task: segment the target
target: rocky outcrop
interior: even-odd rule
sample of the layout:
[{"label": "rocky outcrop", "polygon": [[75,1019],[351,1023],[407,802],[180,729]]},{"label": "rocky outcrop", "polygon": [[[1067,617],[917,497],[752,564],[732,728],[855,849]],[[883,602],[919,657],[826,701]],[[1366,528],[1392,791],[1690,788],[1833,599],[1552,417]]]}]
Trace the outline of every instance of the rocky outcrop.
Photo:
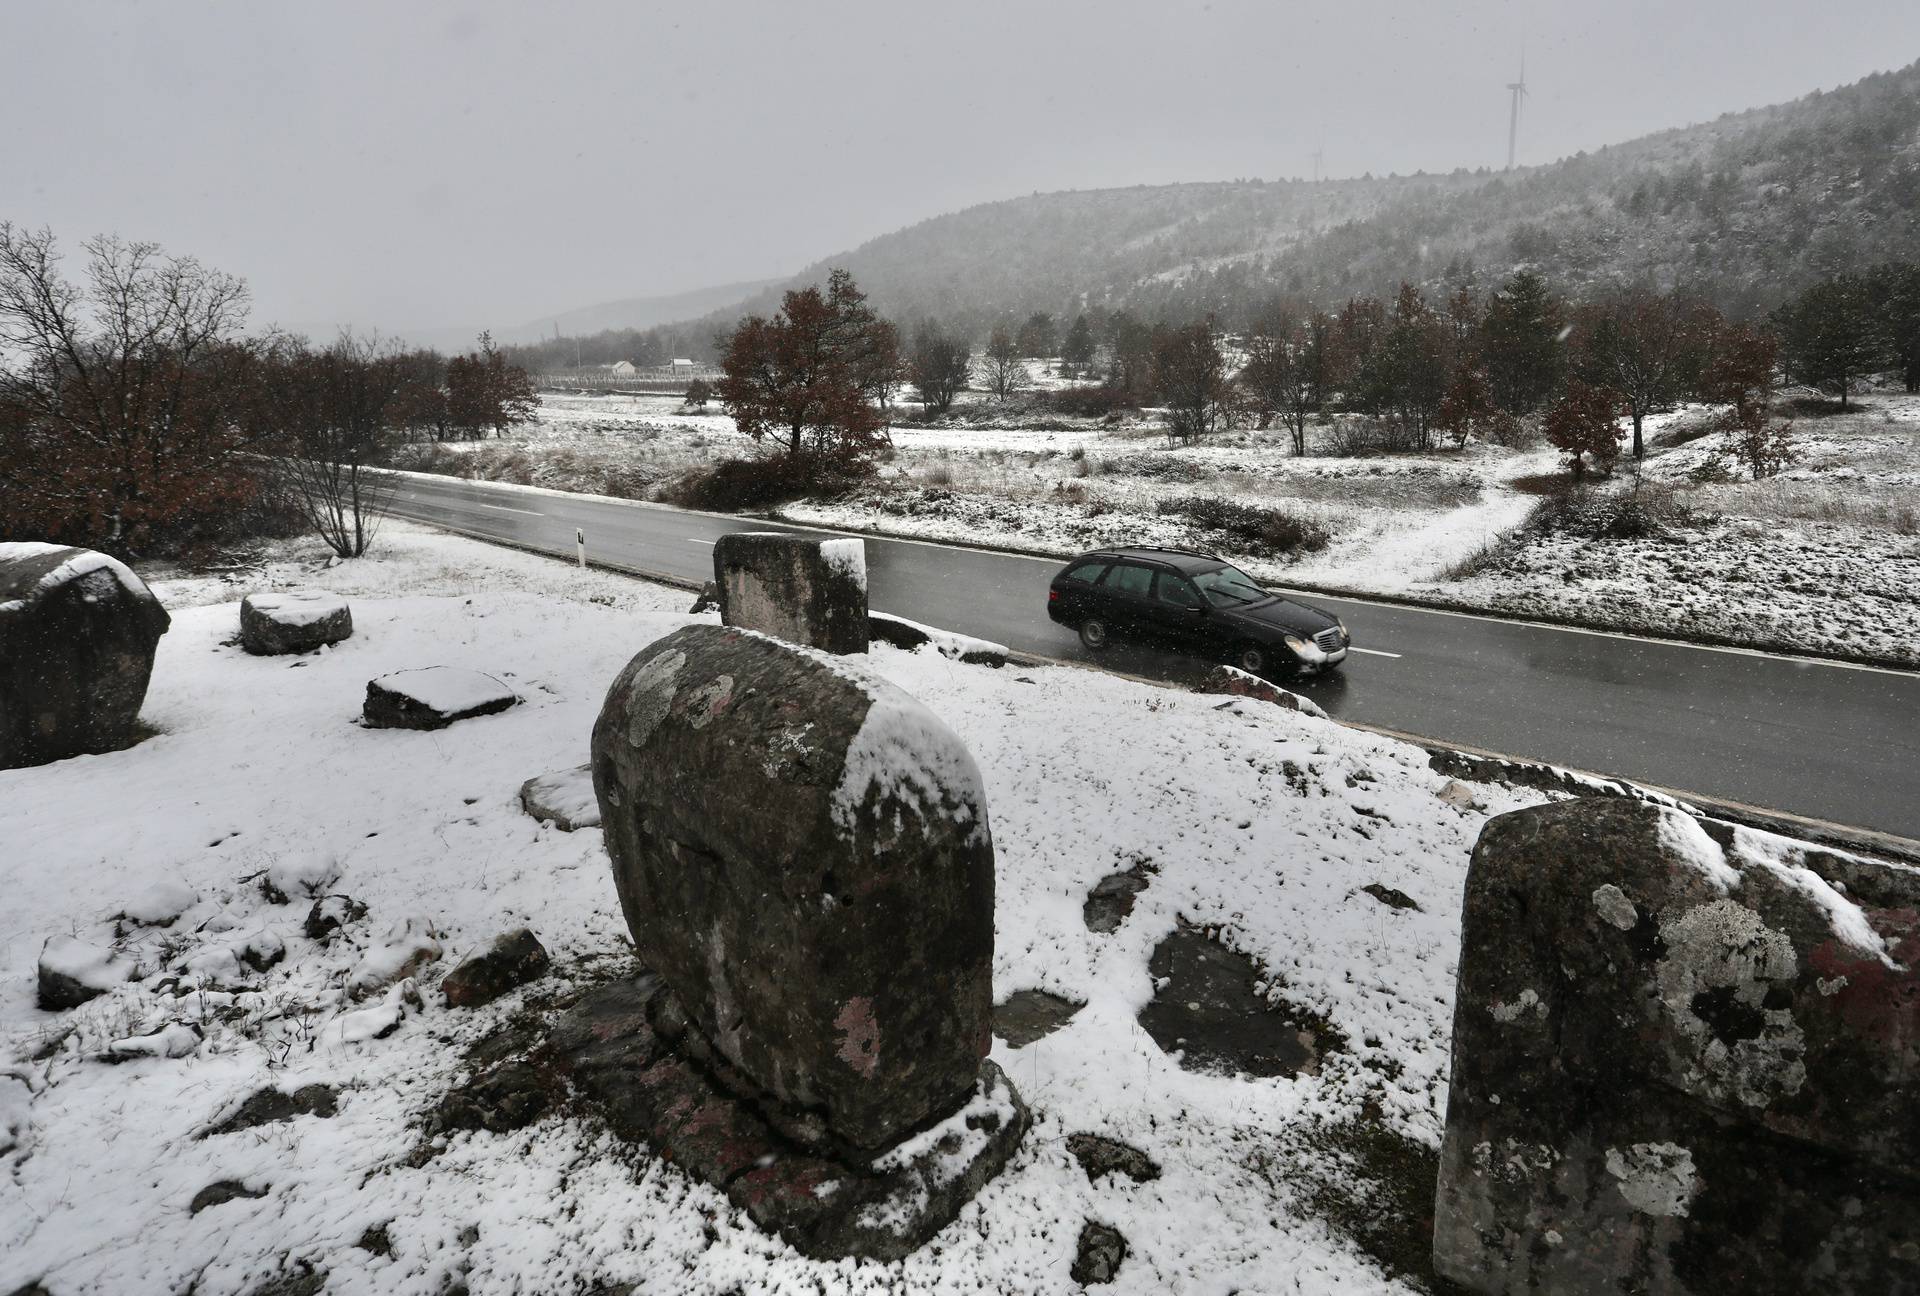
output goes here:
[{"label": "rocky outcrop", "polygon": [[796,534],[743,532],[722,535],[713,552],[715,578],[723,624],[755,631],[836,654],[866,653],[869,634],[864,542],[857,539],[828,539]]},{"label": "rocky outcrop", "polygon": [[439,666],[402,671],[369,681],[363,709],[364,722],[368,727],[437,730],[463,719],[501,712],[521,701],[512,689],[488,674],[459,668]]},{"label": "rocky outcrop", "polygon": [[990,1039],[994,872],[984,790],[972,758],[952,731],[906,693],[826,658],[724,627],[696,624],[661,639],[637,655],[613,684],[592,735],[594,780],[619,896],[640,958],[675,991],[692,1031],[802,1141],[868,1155],[958,1104],[975,1088]]},{"label": "rocky outcrop", "polygon": [[1920,1060],[1920,871],[1829,853],[1756,832],[1703,824],[1673,807],[1588,798],[1495,817],[1482,832],[1468,873],[1454,1030],[1452,1079],[1435,1214],[1435,1270],[1477,1293],[1920,1291],[1920,1111],[1912,1101]]},{"label": "rocky outcrop", "polygon": [[142,580],[116,560],[95,551],[37,543],[0,543],[0,769],[32,766],[77,755],[114,750],[129,745],[149,681],[158,640],[169,629],[170,617]]},{"label": "rocky outcrop", "polygon": [[240,608],[241,643],[247,653],[257,655],[279,655],[305,653],[345,640],[354,632],[349,604],[341,597],[320,591],[292,590],[251,594],[243,599]]}]

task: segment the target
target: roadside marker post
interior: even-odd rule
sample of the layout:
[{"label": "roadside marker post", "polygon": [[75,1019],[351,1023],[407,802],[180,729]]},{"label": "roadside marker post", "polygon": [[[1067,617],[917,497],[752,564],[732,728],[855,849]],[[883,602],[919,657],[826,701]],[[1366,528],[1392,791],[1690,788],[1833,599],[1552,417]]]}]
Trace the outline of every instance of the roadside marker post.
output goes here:
[{"label": "roadside marker post", "polygon": [[578,564],[583,569],[587,567],[586,543],[583,529],[576,527],[576,540]]}]

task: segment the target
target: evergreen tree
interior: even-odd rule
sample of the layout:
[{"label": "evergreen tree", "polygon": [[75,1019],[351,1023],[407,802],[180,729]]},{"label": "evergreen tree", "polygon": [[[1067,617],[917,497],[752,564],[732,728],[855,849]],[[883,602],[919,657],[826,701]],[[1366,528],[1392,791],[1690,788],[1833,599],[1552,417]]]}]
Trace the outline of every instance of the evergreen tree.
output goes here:
[{"label": "evergreen tree", "polygon": [[1866,278],[1844,275],[1815,285],[1794,301],[1774,311],[1771,321],[1780,340],[1787,371],[1792,379],[1837,394],[1844,410],[1852,384],[1887,361],[1886,336],[1876,315],[1874,294]]},{"label": "evergreen tree", "polygon": [[1543,405],[1559,385],[1563,361],[1563,312],[1543,278],[1531,270],[1520,270],[1508,278],[1490,300],[1480,330],[1482,363],[1500,406],[1514,414],[1527,414]]}]

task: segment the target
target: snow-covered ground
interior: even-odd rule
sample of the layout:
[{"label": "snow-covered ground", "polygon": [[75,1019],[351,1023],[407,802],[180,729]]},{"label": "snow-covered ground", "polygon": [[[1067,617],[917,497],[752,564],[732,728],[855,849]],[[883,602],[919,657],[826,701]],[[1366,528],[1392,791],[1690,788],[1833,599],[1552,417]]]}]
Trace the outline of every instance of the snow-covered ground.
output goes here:
[{"label": "snow-covered ground", "polygon": [[[598,1127],[553,1116],[514,1135],[458,1134],[430,1161],[414,1158],[422,1116],[460,1075],[462,1049],[536,997],[625,967],[624,929],[598,832],[562,833],[528,819],[515,800],[524,779],[580,765],[606,686],[635,651],[691,618],[684,594],[394,523],[369,558],[326,568],[310,546],[251,582],[188,578],[157,585],[174,614],[142,718],[158,732],[129,750],[0,774],[0,833],[9,906],[0,937],[0,1203],[0,1291],[38,1280],[53,1292],[251,1292],[271,1275],[325,1271],[328,1292],[520,1291],[1033,1293],[1074,1289],[1067,1270],[1086,1219],[1118,1227],[1131,1245],[1116,1292],[1372,1292],[1408,1290],[1329,1220],[1395,1232],[1394,1201],[1418,1218],[1443,1115],[1462,878],[1485,817],[1539,799],[1539,794],[1447,784],[1418,749],[1265,704],[1192,694],[1067,668],[991,668],[877,645],[868,665],[925,702],[968,743],[985,777],[998,856],[996,996],[1040,988],[1087,1004],[1066,1027],[1034,1045],[994,1050],[1037,1114],[1014,1163],[928,1248],[898,1266],[808,1263],[672,1168],[624,1155]],[[1266,967],[1266,994],[1323,1017],[1347,1042],[1309,1076],[1263,1080],[1183,1071],[1135,1021],[1154,991],[1148,956],[1179,919],[1206,926]],[[433,664],[480,670],[510,684],[523,704],[427,734],[356,726],[368,679]],[[269,583],[327,589],[353,600],[354,637],[305,658],[250,658],[234,644],[239,596]],[[556,975],[484,1010],[446,1010],[433,987],[458,958],[523,923],[553,951]],[[66,1014],[36,1008],[32,970],[54,936],[118,951],[142,976]],[[338,1086],[338,1112],[201,1138],[259,1087]],[[1063,1142],[1082,1130],[1127,1140],[1161,1163],[1158,1181],[1087,1180]],[[1132,915],[1108,936],[1087,930],[1081,904],[1097,880],[1139,864],[1153,871]],[[302,934],[310,893],[343,894],[368,907],[331,946]],[[190,1212],[196,1193],[224,1180],[255,1193]],[[113,1043],[157,1032],[140,1057],[108,1064]],[[1419,908],[1389,907],[1362,887],[1400,891]],[[1381,1163],[1413,1165],[1396,1183],[1376,1178]],[[413,981],[380,985],[412,962]]]}]

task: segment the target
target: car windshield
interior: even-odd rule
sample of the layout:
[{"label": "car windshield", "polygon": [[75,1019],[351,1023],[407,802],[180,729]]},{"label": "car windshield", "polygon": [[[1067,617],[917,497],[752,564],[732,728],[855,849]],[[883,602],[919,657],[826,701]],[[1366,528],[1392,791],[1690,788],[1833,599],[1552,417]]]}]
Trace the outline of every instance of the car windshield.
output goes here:
[{"label": "car windshield", "polygon": [[1193,579],[1205,596],[1216,607],[1227,607],[1245,605],[1267,600],[1273,596],[1259,586],[1255,579],[1228,564],[1218,568],[1195,573]]}]

